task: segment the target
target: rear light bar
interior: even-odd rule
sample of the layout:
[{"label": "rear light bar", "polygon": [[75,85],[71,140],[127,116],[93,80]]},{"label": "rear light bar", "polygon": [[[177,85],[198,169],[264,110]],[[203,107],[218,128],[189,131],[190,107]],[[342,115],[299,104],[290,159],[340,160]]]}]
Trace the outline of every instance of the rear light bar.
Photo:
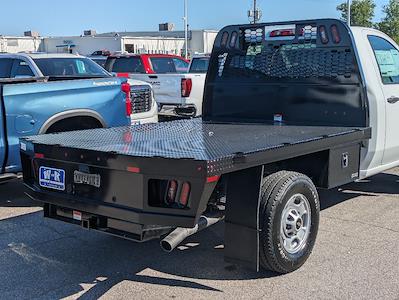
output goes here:
[{"label": "rear light bar", "polygon": [[228,32],[224,32],[222,36],[221,42],[221,46],[225,47],[227,45],[229,34]]},{"label": "rear light bar", "polygon": [[184,97],[189,97],[191,93],[192,87],[192,79],[188,78],[182,78],[181,83],[181,96]]},{"label": "rear light bar", "polygon": [[275,30],[270,32],[270,37],[281,37],[294,36],[296,35],[295,30],[296,29],[282,29],[280,30]]},{"label": "rear light bar", "polygon": [[333,24],[335,25],[331,25],[331,30],[333,41],[335,44],[339,44],[341,41],[341,39],[337,25]]},{"label": "rear light bar", "polygon": [[328,44],[329,42],[328,34],[325,26],[323,25],[322,25],[319,27],[320,37],[323,44]]},{"label": "rear light bar", "polygon": [[132,113],[132,104],[131,97],[130,92],[131,94],[131,88],[130,84],[126,82],[127,83],[122,83],[121,88],[122,90],[125,94],[126,114],[129,118]]}]

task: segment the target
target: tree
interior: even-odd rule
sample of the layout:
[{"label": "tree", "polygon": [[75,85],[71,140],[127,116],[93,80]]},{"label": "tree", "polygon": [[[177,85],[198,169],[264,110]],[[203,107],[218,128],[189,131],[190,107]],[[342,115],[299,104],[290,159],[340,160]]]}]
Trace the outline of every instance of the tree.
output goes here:
[{"label": "tree", "polygon": [[[357,26],[370,27],[374,25],[372,20],[374,16],[374,12],[376,5],[373,0],[353,0],[351,7],[351,25]],[[347,21],[347,9],[348,7],[347,3],[341,3],[336,9],[341,12],[341,16],[342,20]]]},{"label": "tree", "polygon": [[385,16],[380,23],[377,24],[378,29],[384,32],[398,43],[399,43],[399,1],[397,0],[390,0],[388,4],[384,6],[383,11],[385,14]]}]

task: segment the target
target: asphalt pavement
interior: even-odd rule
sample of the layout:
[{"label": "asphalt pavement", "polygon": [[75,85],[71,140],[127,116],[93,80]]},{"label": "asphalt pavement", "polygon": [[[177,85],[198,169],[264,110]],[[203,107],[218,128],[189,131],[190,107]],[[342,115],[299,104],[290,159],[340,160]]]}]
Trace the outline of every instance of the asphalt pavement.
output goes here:
[{"label": "asphalt pavement", "polygon": [[140,244],[101,234],[57,221],[44,219],[40,205],[29,200],[24,194],[23,185],[18,181],[0,185],[0,299],[56,299],[60,298],[83,299],[200,299],[399,299],[399,168],[363,181],[347,185],[342,189],[330,191],[320,191],[322,211],[319,233],[315,248],[308,262],[298,271],[285,275],[278,275],[267,272],[255,273],[247,269],[223,263],[223,222],[190,238],[178,249],[170,254],[162,252],[157,241]]}]

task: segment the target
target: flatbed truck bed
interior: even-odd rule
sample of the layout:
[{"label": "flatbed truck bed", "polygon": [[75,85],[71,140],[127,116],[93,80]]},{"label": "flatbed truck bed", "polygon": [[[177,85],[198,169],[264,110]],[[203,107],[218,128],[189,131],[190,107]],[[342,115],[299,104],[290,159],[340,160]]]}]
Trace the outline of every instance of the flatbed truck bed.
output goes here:
[{"label": "flatbed truck bed", "polygon": [[260,267],[280,273],[287,273],[298,269],[308,258],[314,246],[318,230],[320,206],[317,188],[333,188],[361,179],[361,164],[366,165],[375,156],[374,145],[381,137],[374,137],[375,116],[369,113],[369,99],[359,60],[349,28],[339,20],[313,20],[279,23],[229,26],[222,30],[216,39],[205,86],[202,118],[115,128],[71,132],[23,138],[20,142],[25,185],[31,198],[44,203],[44,216],[141,242],[162,237],[161,247],[170,252],[187,237],[224,219],[225,223],[224,256],[227,261],[246,265],[258,271]]}]

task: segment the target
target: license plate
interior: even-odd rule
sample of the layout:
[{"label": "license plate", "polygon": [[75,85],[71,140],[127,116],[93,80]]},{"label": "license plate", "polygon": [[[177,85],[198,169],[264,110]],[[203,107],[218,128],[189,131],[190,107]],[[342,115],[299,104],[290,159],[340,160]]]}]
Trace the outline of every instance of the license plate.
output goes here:
[{"label": "license plate", "polygon": [[46,167],[40,167],[39,170],[39,184],[42,188],[43,187],[56,190],[63,191],[65,190],[65,171],[61,169],[58,169]]},{"label": "license plate", "polygon": [[78,171],[74,171],[74,183],[79,184],[83,184],[93,186],[99,188],[101,184],[101,179],[100,175],[96,174],[91,174]]}]

